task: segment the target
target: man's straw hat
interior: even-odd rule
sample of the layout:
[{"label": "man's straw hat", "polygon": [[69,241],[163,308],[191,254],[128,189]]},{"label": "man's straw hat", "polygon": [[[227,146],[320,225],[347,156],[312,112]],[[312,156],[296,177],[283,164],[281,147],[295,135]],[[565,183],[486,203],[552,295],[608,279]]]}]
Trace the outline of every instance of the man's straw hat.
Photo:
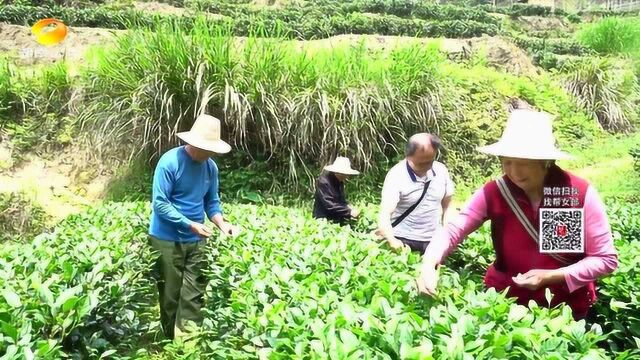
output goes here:
[{"label": "man's straw hat", "polygon": [[325,166],[324,170],[345,175],[358,175],[360,172],[351,168],[351,164],[349,159],[345,157],[337,157],[333,164]]},{"label": "man's straw hat", "polygon": [[228,153],[231,149],[231,146],[220,138],[220,132],[221,124],[220,120],[210,115],[202,114],[195,121],[190,131],[177,133],[177,136],[188,144],[200,149],[213,152],[220,154]]}]

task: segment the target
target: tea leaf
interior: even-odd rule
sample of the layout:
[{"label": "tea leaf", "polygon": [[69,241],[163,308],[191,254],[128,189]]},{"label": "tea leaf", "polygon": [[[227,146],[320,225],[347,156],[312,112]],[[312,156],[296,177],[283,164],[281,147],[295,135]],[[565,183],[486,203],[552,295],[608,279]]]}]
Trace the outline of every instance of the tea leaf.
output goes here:
[{"label": "tea leaf", "polygon": [[13,308],[18,308],[22,306],[22,304],[20,300],[20,297],[13,291],[9,289],[5,289],[2,293],[7,303],[7,304]]}]

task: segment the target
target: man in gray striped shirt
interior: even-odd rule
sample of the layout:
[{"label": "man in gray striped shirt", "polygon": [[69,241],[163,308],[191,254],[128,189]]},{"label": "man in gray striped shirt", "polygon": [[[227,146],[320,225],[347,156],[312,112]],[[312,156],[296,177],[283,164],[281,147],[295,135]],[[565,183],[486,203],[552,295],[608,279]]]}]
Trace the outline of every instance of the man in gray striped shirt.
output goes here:
[{"label": "man in gray striped shirt", "polygon": [[405,245],[418,252],[423,253],[431,240],[434,234],[444,221],[454,192],[454,184],[445,165],[435,160],[441,148],[441,143],[437,136],[426,133],[420,133],[412,136],[407,143],[405,150],[405,159],[396,164],[387,174],[384,182],[379,217],[379,231],[388,242],[391,248],[398,249]]}]

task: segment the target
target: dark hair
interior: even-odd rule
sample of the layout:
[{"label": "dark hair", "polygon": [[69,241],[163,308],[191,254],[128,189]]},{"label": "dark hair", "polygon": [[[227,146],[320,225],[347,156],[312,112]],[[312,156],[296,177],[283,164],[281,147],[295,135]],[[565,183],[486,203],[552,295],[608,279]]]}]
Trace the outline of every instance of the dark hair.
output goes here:
[{"label": "dark hair", "polygon": [[[427,134],[429,137],[430,143],[432,147],[435,151],[437,157],[443,148],[440,138],[436,135],[431,134]],[[413,156],[420,147],[420,144],[416,141],[410,139],[405,146],[405,156]]]},{"label": "dark hair", "polygon": [[440,138],[436,135],[430,135],[430,142],[432,147],[435,151],[436,152],[436,156],[439,156],[441,151],[443,150],[443,146]]}]

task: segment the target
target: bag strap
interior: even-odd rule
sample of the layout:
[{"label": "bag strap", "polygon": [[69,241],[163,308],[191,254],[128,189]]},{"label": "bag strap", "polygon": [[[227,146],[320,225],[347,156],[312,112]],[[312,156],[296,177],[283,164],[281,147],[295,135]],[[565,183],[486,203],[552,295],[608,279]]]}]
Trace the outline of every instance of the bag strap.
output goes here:
[{"label": "bag strap", "polygon": [[[539,233],[537,229],[533,226],[517,203],[503,178],[496,179],[496,182],[500,192],[507,203],[522,225],[533,240],[539,245]],[[553,253],[545,253],[566,265],[573,263],[561,255]]]},{"label": "bag strap", "polygon": [[393,221],[392,226],[393,227],[397,226],[402,221],[419,205],[423,199],[428,189],[431,182],[431,180],[430,180],[426,182],[424,186],[423,191],[419,199],[402,214],[397,218]]}]

